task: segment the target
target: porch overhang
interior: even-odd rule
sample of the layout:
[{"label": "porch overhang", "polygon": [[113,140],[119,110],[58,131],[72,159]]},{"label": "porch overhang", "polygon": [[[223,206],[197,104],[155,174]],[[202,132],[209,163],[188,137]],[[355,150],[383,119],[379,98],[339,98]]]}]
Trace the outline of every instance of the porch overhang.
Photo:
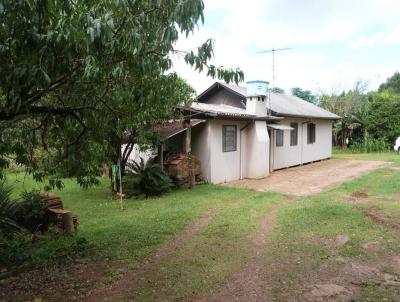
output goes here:
[{"label": "porch overhang", "polygon": [[[165,140],[166,140],[183,132],[187,130],[189,128],[185,127],[183,122],[178,120],[174,121],[163,124],[158,125],[155,127],[157,131],[158,132],[162,135]],[[207,121],[203,119],[191,119],[190,122],[190,127],[194,127],[203,123]]]},{"label": "porch overhang", "polygon": [[278,130],[293,130],[295,129],[289,126],[276,124],[268,124],[267,127],[271,129]]}]

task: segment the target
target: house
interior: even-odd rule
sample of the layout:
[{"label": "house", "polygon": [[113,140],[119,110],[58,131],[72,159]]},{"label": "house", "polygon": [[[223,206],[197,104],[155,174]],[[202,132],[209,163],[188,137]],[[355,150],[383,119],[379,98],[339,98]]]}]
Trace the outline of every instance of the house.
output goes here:
[{"label": "house", "polygon": [[271,93],[268,88],[268,82],[262,81],[249,81],[246,88],[217,82],[198,96],[197,101],[190,106],[179,107],[188,122],[186,126],[178,125],[171,125],[163,130],[167,132],[164,148],[167,152],[178,152],[184,150],[193,154],[201,161],[203,178],[212,183],[221,183],[246,178],[262,178],[268,176],[271,171],[330,158],[332,154],[332,123],[340,117],[295,96]]}]

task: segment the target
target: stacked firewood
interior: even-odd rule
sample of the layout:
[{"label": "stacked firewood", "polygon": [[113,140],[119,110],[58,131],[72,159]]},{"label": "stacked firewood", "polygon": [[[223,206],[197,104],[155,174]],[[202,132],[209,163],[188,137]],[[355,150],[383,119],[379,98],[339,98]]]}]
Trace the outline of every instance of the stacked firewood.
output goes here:
[{"label": "stacked firewood", "polygon": [[64,209],[62,202],[60,197],[52,193],[44,193],[40,196],[42,196],[42,200],[48,211],[49,219],[56,227],[58,232],[63,233],[70,234],[77,230],[78,224],[78,218],[69,211]]},{"label": "stacked firewood", "polygon": [[41,196],[44,204],[47,209],[63,209],[63,205],[60,197],[52,193],[42,193]]},{"label": "stacked firewood", "polygon": [[166,173],[179,185],[188,185],[192,177],[196,182],[201,180],[201,161],[192,155],[179,154],[167,160],[166,167]]}]

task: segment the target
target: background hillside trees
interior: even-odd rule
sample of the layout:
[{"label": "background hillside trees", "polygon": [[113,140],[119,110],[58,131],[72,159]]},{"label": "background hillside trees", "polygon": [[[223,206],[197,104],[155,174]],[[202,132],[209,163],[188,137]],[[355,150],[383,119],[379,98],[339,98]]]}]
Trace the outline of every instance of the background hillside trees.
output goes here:
[{"label": "background hillside trees", "polygon": [[395,72],[392,76],[388,78],[385,82],[380,85],[378,92],[382,92],[386,90],[388,90],[395,93],[400,93],[400,74],[399,72]]},{"label": "background hillside trees", "polygon": [[338,95],[321,95],[319,105],[324,108],[341,116],[341,120],[337,121],[333,126],[334,141],[337,145],[346,147],[348,141],[350,146],[356,146],[360,147],[375,144],[380,146],[379,148],[387,149],[393,146],[395,139],[400,136],[400,95],[396,89],[400,88],[398,80],[399,73],[396,73],[382,84],[377,92],[373,92],[365,93],[366,88],[366,84],[361,82],[357,82],[354,88],[348,92],[344,92]]},{"label": "background hillside trees", "polygon": [[393,145],[397,137],[400,137],[400,94],[392,92],[391,89],[380,93],[372,93],[368,94],[368,114],[366,118],[366,129],[371,137],[375,139],[382,139]]},{"label": "background hillside trees", "polygon": [[291,91],[292,95],[296,96],[311,103],[316,104],[318,101],[318,97],[308,90],[302,90],[304,89],[297,87],[295,87],[291,89]]}]

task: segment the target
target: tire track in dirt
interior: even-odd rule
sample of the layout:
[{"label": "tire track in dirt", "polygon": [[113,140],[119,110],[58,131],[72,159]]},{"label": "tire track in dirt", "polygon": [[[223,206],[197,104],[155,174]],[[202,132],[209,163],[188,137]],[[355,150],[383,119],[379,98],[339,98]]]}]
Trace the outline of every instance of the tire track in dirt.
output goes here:
[{"label": "tire track in dirt", "polygon": [[218,210],[214,209],[209,211],[196,220],[193,224],[187,227],[173,240],[160,248],[148,259],[141,263],[137,269],[128,271],[118,280],[110,286],[103,285],[103,284],[93,289],[84,301],[90,302],[107,301],[113,301],[114,299],[118,299],[119,295],[129,288],[132,288],[138,280],[150,270],[158,266],[163,259],[167,257],[180,247],[182,243],[196,234],[210,222],[217,214]]},{"label": "tire track in dirt", "polygon": [[270,231],[271,231],[278,212],[282,205],[287,201],[294,198],[290,196],[286,196],[280,202],[261,219],[258,226],[257,232],[252,240],[252,249],[253,253],[244,270],[237,272],[231,274],[225,286],[214,291],[211,296],[195,300],[205,302],[244,301],[249,302],[252,301],[266,301],[270,287],[270,283],[268,280],[268,276],[262,274],[265,263],[263,260],[263,256],[268,243]]}]

